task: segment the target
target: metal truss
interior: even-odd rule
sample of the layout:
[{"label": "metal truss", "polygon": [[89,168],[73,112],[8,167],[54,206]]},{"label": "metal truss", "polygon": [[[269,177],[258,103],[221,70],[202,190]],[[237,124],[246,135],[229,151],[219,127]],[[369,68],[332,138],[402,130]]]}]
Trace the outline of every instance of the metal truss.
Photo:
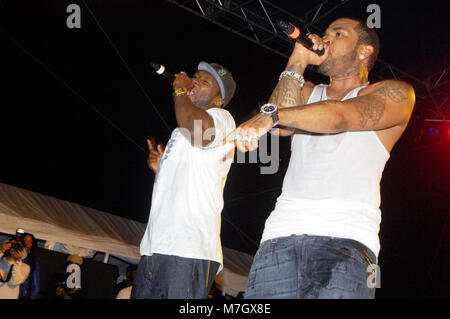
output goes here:
[{"label": "metal truss", "polygon": [[381,60],[378,60],[371,73],[372,78],[380,80],[393,79],[406,81],[414,87],[416,98],[416,115],[420,118],[426,121],[431,121],[450,122],[450,67],[448,67],[424,78],[420,79],[388,63]]},{"label": "metal truss", "polygon": [[[279,18],[300,26],[307,32],[322,34],[324,30],[317,23],[350,0],[326,0],[318,2],[296,1],[297,10],[305,13],[299,16],[268,1],[262,0],[166,0],[225,29],[265,48],[283,57],[288,58],[292,50],[292,40],[280,30],[276,22]],[[416,93],[416,108],[418,116],[424,119],[428,117],[432,120],[440,120],[445,121],[450,120],[450,103],[449,94],[450,82],[449,75],[450,71],[448,67],[423,79],[418,78],[384,61],[379,59],[371,72],[371,79],[382,80],[392,78],[405,81],[413,85]]]},{"label": "metal truss", "polygon": [[292,40],[280,30],[276,23],[279,18],[294,24],[300,24],[306,31],[314,33],[320,33],[323,31],[314,24],[323,19],[328,14],[350,0],[336,0],[332,1],[328,0],[322,1],[312,8],[302,8],[306,13],[299,17],[284,9],[264,0],[243,0],[239,1],[223,0],[166,0],[188,11],[228,30],[275,53],[287,58],[292,50]]},{"label": "metal truss", "polygon": [[446,122],[450,122],[450,102],[449,98],[450,86],[450,67],[448,67],[426,78],[425,87],[426,88],[434,107],[431,111],[432,117],[436,120],[441,120]]}]

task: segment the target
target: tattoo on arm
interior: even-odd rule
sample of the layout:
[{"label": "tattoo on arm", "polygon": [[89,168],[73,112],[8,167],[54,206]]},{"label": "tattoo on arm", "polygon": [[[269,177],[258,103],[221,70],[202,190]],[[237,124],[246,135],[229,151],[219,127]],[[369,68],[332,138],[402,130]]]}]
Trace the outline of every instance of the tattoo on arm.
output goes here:
[{"label": "tattoo on arm", "polygon": [[270,103],[273,103],[281,107],[287,107],[296,106],[304,104],[301,92],[301,88],[300,84],[297,80],[288,78],[282,78],[278,83],[269,100]]},{"label": "tattoo on arm", "polygon": [[355,104],[355,106],[360,115],[360,127],[364,128],[370,120],[375,126],[380,121],[385,111],[386,101],[390,100],[396,103],[400,103],[408,98],[409,86],[402,82],[392,81],[387,81],[384,85],[372,94],[359,97],[359,98]]},{"label": "tattoo on arm", "polygon": [[397,81],[387,81],[385,85],[384,84],[384,88],[386,92],[386,96],[391,100],[397,103],[400,103],[407,99],[409,95],[410,88],[406,83]]},{"label": "tattoo on arm", "polygon": [[373,122],[374,125],[378,123],[384,114],[386,102],[386,93],[384,87],[374,92],[372,96],[366,95],[361,97],[356,101],[355,106],[360,116],[360,127],[363,128],[366,126],[369,120]]}]

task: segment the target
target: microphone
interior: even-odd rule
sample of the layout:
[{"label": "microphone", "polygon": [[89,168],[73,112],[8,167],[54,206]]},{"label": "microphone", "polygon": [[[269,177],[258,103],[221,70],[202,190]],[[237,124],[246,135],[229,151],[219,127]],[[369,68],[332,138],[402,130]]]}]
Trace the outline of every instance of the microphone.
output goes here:
[{"label": "microphone", "polygon": [[174,74],[167,70],[165,66],[156,62],[151,62],[150,65],[154,70],[157,73],[162,76],[170,82],[172,83],[173,82],[175,78]]},{"label": "microphone", "polygon": [[313,50],[314,43],[309,39],[306,35],[302,34],[299,28],[293,25],[293,24],[280,19],[277,22],[280,28],[291,38],[302,44],[303,46],[319,55],[319,56],[323,55],[325,51],[324,49],[320,50]]}]

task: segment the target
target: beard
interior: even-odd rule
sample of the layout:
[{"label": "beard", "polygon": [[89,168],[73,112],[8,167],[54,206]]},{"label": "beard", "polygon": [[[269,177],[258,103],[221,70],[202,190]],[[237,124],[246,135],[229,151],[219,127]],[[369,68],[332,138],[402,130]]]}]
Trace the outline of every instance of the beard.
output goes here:
[{"label": "beard", "polygon": [[[317,71],[321,74],[330,76],[329,71],[339,65],[354,61],[357,54],[357,49],[355,45],[355,49],[351,52],[339,57],[332,57],[331,54],[329,56],[323,63],[318,66]],[[346,70],[346,73],[352,72],[354,70]]]},{"label": "beard", "polygon": [[203,109],[204,108],[209,105],[210,105],[211,101],[212,100],[205,98],[197,97],[191,100],[191,102],[196,106]]}]

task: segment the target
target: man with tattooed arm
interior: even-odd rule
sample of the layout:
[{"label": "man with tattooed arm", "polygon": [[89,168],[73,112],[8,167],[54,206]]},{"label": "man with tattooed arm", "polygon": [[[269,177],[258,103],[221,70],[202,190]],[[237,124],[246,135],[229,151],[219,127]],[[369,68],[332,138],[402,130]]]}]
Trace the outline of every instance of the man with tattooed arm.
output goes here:
[{"label": "man with tattooed arm", "polygon": [[[351,18],[342,18],[333,22],[327,29],[324,37],[309,35],[314,44],[314,49],[324,49],[325,53],[321,57],[297,43],[267,104],[261,107],[261,113],[241,125],[226,138],[226,142],[234,142],[241,151],[250,151],[258,148],[258,138],[267,132],[292,137],[291,158],[276,205],[266,222],[260,245],[255,257],[247,282],[246,298],[374,298],[375,286],[371,285],[380,247],[378,234],[381,219],[380,202],[380,179],[391,150],[407,126],[414,106],[415,98],[412,86],[404,82],[393,80],[368,83],[368,73],[376,60],[379,50],[379,41],[375,31],[367,27],[365,23]],[[308,65],[317,65],[319,72],[330,77],[330,85],[316,85],[303,79],[303,72]]]}]

